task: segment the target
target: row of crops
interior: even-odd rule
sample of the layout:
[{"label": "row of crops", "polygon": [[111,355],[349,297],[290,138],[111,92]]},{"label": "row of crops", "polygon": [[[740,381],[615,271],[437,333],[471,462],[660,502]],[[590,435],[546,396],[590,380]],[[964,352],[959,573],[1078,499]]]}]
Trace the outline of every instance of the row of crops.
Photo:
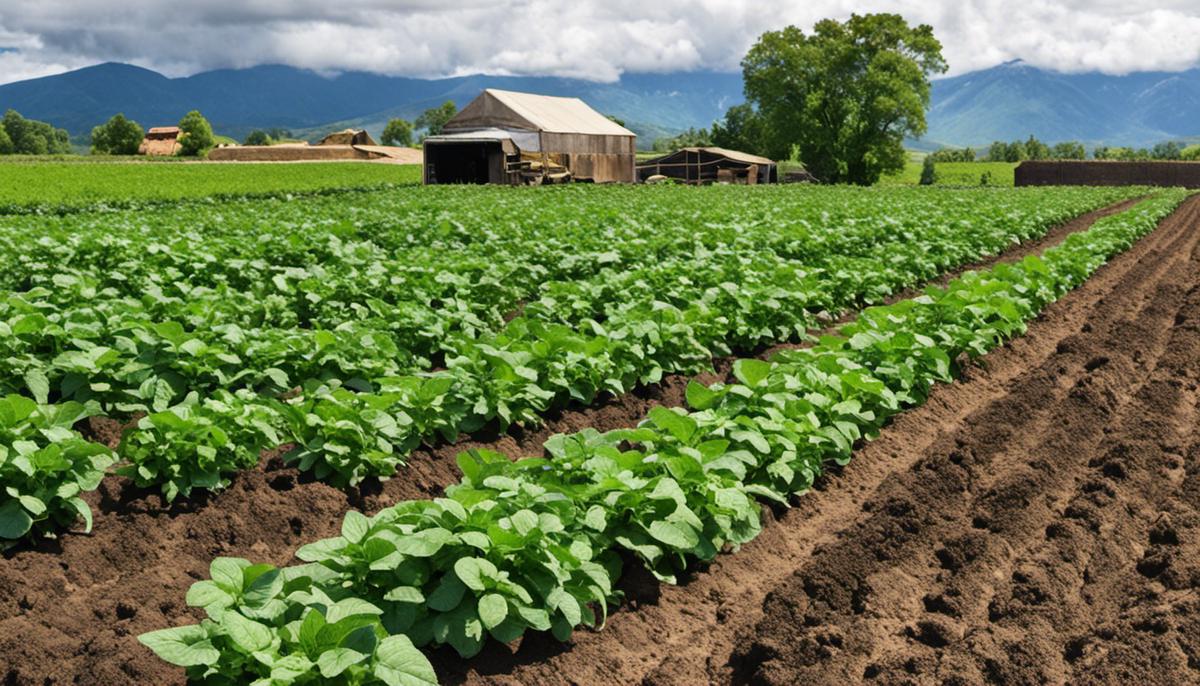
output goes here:
[{"label": "row of crops", "polygon": [[[9,217],[0,228],[0,251],[8,256],[0,305],[0,451],[0,541],[54,532],[92,516],[81,495],[112,470],[162,491],[167,500],[226,485],[233,473],[256,466],[263,450],[292,445],[285,458],[338,486],[393,475],[414,447],[491,425],[534,424],[550,409],[657,382],[664,373],[703,371],[715,356],[799,337],[834,313],[860,306],[1044,231],[1067,218],[1137,193],[1124,188],[931,193],[921,190],[767,189],[747,195],[726,189],[566,188],[538,194],[447,188],[224,204],[198,203],[136,213],[96,212],[56,217]],[[114,453],[77,432],[84,419],[100,416],[131,422]]]},{"label": "row of crops", "polygon": [[465,658],[477,654],[489,638],[508,643],[530,630],[549,631],[565,641],[577,627],[603,625],[609,605],[617,601],[622,556],[633,558],[668,583],[686,566],[751,541],[760,531],[759,500],[783,503],[807,490],[827,462],[846,464],[856,441],[872,437],[896,413],[924,402],[934,384],[954,379],[962,355],[979,356],[1024,331],[1027,321],[1153,228],[1187,196],[1184,192],[1166,190],[1035,257],[966,275],[916,298],[864,310],[854,321],[808,348],[781,353],[771,362],[742,358],[732,367],[738,383],[688,386],[686,410],[653,409],[638,428],[601,433],[590,429],[548,440],[544,455],[515,461],[481,450],[459,455],[463,478],[439,500],[401,502],[369,518],[355,511],[346,514],[340,536],[306,545],[296,554],[305,564],[282,568],[231,558],[213,560],[210,579],[194,584],[186,600],[209,616],[202,624],[160,630],[140,637],[159,656],[212,683],[291,684],[336,679],[342,684],[435,684],[436,673],[417,647],[447,644]]},{"label": "row of crops", "polygon": [[177,161],[162,161],[113,164],[111,159],[94,162],[87,157],[75,157],[50,163],[39,157],[15,162],[9,157],[0,163],[0,215],[23,214],[58,214],[78,212],[96,208],[134,208],[200,198],[213,203],[233,198],[252,197],[290,197],[337,192],[341,189],[379,189],[420,182],[420,166],[351,162],[334,165],[280,164],[201,164]]}]

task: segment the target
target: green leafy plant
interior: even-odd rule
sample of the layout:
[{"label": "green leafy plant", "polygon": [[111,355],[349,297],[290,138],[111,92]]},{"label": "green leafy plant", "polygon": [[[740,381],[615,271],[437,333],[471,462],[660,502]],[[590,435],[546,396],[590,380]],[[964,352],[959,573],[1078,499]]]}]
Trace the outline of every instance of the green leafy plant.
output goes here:
[{"label": "green leafy plant", "polygon": [[83,439],[73,428],[77,422],[96,413],[95,409],[76,403],[64,403],[53,406],[40,405],[26,397],[9,395],[0,399],[0,484],[4,485],[0,498],[0,545],[5,547],[28,536],[37,535],[72,526],[80,518],[84,519],[87,531],[91,531],[92,515],[90,508],[80,495],[87,491],[95,490],[114,457],[106,447]]}]

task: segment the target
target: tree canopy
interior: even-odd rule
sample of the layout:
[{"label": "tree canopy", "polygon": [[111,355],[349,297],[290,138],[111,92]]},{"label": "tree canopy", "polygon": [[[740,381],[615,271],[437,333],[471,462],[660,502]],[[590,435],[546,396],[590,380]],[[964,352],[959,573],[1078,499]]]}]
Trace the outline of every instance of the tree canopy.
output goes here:
[{"label": "tree canopy", "polygon": [[763,155],[767,154],[764,139],[765,137],[761,118],[751,104],[745,103],[729,107],[722,121],[714,122],[711,131],[711,138],[713,145],[728,149]]},{"label": "tree canopy", "polygon": [[381,142],[385,145],[406,147],[412,145],[413,139],[413,127],[411,123],[404,119],[400,118],[394,118],[389,120],[382,132]]},{"label": "tree canopy", "polygon": [[121,112],[111,118],[104,124],[93,128],[91,135],[91,150],[93,154],[132,155],[136,154],[144,137],[144,130],[137,122],[127,119]]},{"label": "tree canopy", "polygon": [[918,137],[926,131],[926,113],[931,95],[930,75],[947,69],[941,46],[929,25],[911,26],[897,14],[855,15],[845,22],[826,20],[817,23],[810,35],[795,26],[763,34],[742,61],[746,95],[763,119],[765,153],[777,158],[788,158],[794,146],[808,170],[821,180],[865,185],[875,183],[882,174],[902,169],[907,158],[902,144],[906,137]]},{"label": "tree canopy", "polygon": [[185,115],[178,125],[181,131],[180,140],[180,155],[193,156],[201,155],[214,146],[214,138],[211,126],[199,111],[193,110]]},{"label": "tree canopy", "polygon": [[49,123],[23,118],[16,110],[8,109],[0,123],[0,128],[2,128],[9,144],[5,145],[4,138],[0,138],[0,154],[7,148],[10,154],[42,155],[47,154],[68,154],[72,152],[69,135],[66,130],[53,128]]},{"label": "tree canopy", "polygon": [[243,144],[249,146],[260,146],[271,145],[273,141],[270,135],[265,130],[257,129],[249,133],[245,139]]},{"label": "tree canopy", "polygon": [[437,135],[441,133],[445,124],[457,114],[457,107],[453,101],[446,101],[441,106],[425,110],[414,122],[416,129],[424,129],[428,135]]}]

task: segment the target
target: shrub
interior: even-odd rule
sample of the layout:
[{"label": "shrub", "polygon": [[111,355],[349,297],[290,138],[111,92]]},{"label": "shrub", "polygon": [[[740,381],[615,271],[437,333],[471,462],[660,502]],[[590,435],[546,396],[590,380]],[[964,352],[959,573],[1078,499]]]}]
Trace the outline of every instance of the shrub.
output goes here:
[{"label": "shrub", "polygon": [[920,180],[920,185],[932,185],[936,183],[937,177],[935,159],[931,156],[926,156],[924,160]]},{"label": "shrub", "polygon": [[194,110],[184,116],[178,125],[181,131],[180,140],[181,149],[180,154],[187,156],[201,156],[214,146],[213,132],[210,124],[198,111]]},{"label": "shrub", "polygon": [[384,145],[406,147],[412,145],[413,133],[413,127],[411,123],[406,120],[399,118],[393,118],[388,122],[383,131],[381,140]]},{"label": "shrub", "polygon": [[262,130],[254,130],[248,135],[244,141],[244,145],[251,146],[258,146],[271,145],[272,140],[269,134]]},{"label": "shrub", "polygon": [[93,154],[135,155],[144,137],[144,130],[138,123],[128,119],[123,114],[117,113],[104,124],[93,128],[91,136]]}]

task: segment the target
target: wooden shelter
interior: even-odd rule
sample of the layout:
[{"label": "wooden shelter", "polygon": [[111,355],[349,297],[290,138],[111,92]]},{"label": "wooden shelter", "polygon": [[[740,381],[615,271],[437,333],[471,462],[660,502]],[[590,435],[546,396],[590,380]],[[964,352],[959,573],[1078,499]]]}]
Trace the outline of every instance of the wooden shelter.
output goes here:
[{"label": "wooden shelter", "polygon": [[523,184],[575,180],[597,182],[635,182],[636,135],[599,113],[577,98],[556,97],[487,89],[446,124],[440,135],[427,137],[424,142],[424,183],[429,184],[464,183]]},{"label": "wooden shelter", "polygon": [[775,162],[767,158],[717,147],[688,147],[637,165],[638,180],[643,182],[656,175],[693,184],[723,183],[753,185],[778,182],[778,168]]},{"label": "wooden shelter", "polygon": [[178,153],[181,147],[179,137],[181,132],[178,126],[168,126],[164,127],[152,127],[146,133],[138,149],[138,155],[159,156],[172,156]]}]

